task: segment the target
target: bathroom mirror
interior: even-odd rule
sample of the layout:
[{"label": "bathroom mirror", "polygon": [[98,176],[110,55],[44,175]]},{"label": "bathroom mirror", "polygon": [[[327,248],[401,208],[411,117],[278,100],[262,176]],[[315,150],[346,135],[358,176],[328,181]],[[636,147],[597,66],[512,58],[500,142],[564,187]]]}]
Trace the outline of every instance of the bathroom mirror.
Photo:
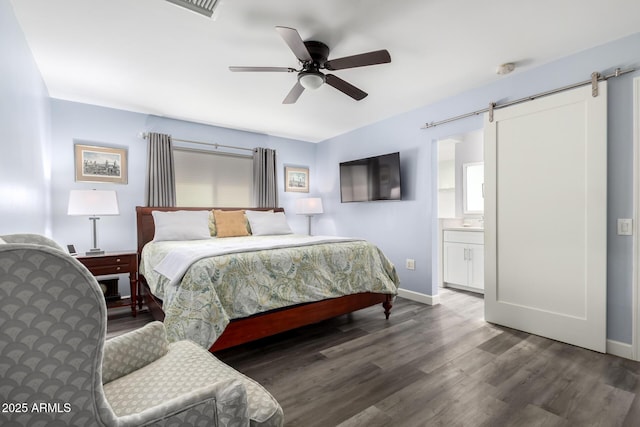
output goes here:
[{"label": "bathroom mirror", "polygon": [[463,164],[463,213],[473,215],[482,215],[484,212],[484,162],[476,162]]}]

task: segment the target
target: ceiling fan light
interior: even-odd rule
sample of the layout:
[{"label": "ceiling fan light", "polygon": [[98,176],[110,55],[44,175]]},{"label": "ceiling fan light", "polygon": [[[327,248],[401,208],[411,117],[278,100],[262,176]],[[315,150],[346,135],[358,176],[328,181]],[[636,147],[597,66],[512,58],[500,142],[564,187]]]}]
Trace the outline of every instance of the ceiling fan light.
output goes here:
[{"label": "ceiling fan light", "polygon": [[320,73],[304,73],[299,75],[298,79],[300,84],[306,89],[314,90],[320,87],[325,81],[324,75]]}]

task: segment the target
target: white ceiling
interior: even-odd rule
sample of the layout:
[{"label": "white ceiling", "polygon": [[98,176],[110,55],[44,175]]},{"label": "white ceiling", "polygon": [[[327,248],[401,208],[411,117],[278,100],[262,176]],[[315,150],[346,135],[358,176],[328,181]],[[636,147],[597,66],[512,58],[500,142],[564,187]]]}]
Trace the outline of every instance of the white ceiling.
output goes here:
[{"label": "white ceiling", "polygon": [[[325,0],[321,1],[279,0],[220,0],[212,18],[207,18],[162,0],[10,0],[52,97],[316,142],[503,78],[494,73],[498,63],[517,62],[518,72],[640,31],[640,0],[408,0]],[[359,103],[325,84],[316,91],[305,91],[295,105],[281,103],[297,79],[294,73],[230,73],[228,65],[300,67],[295,57],[273,27],[277,25],[297,28],[302,38],[323,41],[332,49],[328,59],[388,48],[393,63],[333,72],[370,95]]]}]

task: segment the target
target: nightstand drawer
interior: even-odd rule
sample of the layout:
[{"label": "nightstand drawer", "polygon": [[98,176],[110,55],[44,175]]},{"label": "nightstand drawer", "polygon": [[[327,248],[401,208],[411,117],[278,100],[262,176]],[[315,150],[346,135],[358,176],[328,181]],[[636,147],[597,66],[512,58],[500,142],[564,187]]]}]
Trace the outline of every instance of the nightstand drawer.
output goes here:
[{"label": "nightstand drawer", "polygon": [[127,271],[128,267],[133,263],[135,263],[135,255],[114,255],[112,256],[88,257],[83,257],[81,262],[96,275],[101,274],[97,271],[109,271],[103,274],[112,274],[110,271]]},{"label": "nightstand drawer", "polygon": [[125,264],[115,265],[93,266],[87,267],[94,276],[108,275],[115,274],[126,273],[130,271],[126,262]]}]

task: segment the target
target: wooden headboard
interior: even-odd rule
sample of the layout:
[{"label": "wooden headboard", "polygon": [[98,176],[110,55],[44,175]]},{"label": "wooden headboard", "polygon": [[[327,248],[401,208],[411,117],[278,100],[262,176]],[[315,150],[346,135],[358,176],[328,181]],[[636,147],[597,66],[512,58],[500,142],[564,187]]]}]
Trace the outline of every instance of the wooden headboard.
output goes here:
[{"label": "wooden headboard", "polygon": [[139,206],[136,207],[137,229],[137,250],[139,258],[145,244],[153,240],[155,233],[155,226],[152,214],[153,211],[161,211],[165,212],[172,211],[189,210],[193,211],[200,210],[208,210],[217,209],[229,211],[232,210],[254,210],[261,211],[274,210],[274,212],[284,212],[284,208],[234,208],[224,207],[220,208],[208,207],[143,207]]}]

